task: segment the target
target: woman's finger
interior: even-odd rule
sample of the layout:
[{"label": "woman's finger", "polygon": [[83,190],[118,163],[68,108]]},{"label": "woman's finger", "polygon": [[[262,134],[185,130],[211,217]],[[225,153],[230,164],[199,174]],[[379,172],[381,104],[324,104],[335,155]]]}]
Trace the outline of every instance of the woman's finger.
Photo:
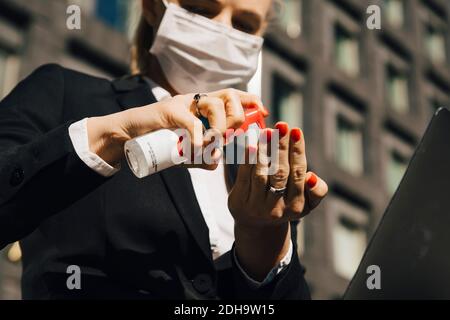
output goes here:
[{"label": "woman's finger", "polygon": [[291,129],[290,139],[289,156],[290,172],[288,184],[287,196],[286,198],[288,205],[293,212],[297,214],[301,214],[305,205],[305,182],[307,170],[307,164],[305,147],[305,143],[302,132],[299,128]]},{"label": "woman's finger", "polygon": [[[290,169],[289,162],[289,127],[287,123],[282,122],[275,124],[275,127],[278,131],[278,135],[279,139],[272,139],[271,144],[273,145],[278,142],[278,154],[271,154],[272,165],[276,165],[274,173],[269,176],[269,183],[270,187],[277,189],[282,189],[287,187]],[[271,150],[275,150],[275,148],[271,148]]]},{"label": "woman's finger", "polygon": [[270,140],[272,136],[272,129],[267,129],[262,132],[256,148],[253,146],[249,146],[249,161],[256,160],[256,164],[253,166],[251,188],[251,192],[249,200],[253,203],[257,203],[261,206],[260,210],[256,210],[253,214],[258,215],[263,215],[264,213],[263,206],[264,202],[268,207],[272,206],[265,201],[267,200],[268,176],[269,167],[270,163],[268,155],[268,151]]},{"label": "woman's finger", "polygon": [[308,203],[309,210],[312,210],[318,206],[323,199],[324,199],[328,192],[328,186],[324,180],[323,180],[313,172],[308,172],[306,176],[306,183],[305,187],[307,191]]},{"label": "woman's finger", "polygon": [[255,167],[248,162],[249,151],[247,147],[245,157],[246,159],[244,164],[240,164],[234,186],[233,188],[235,193],[244,198],[244,202],[247,202],[249,197],[251,193],[251,186],[253,167]]},{"label": "woman's finger", "polygon": [[268,153],[268,145],[270,140],[272,136],[272,129],[267,129],[261,134],[261,138],[258,142],[257,147],[251,145],[248,147],[249,151],[249,157],[245,160],[252,161],[254,158],[256,161],[256,166],[255,164],[252,176],[252,192],[251,197],[257,201],[264,201],[266,196],[268,181],[269,160]]},{"label": "woman's finger", "polygon": [[226,124],[227,128],[237,129],[241,127],[245,120],[245,116],[243,106],[239,96],[234,89],[228,89],[221,92],[220,96],[224,103],[225,110],[226,116]]},{"label": "woman's finger", "polygon": [[186,140],[190,142],[194,150],[201,149],[203,146],[203,125],[200,119],[199,119],[190,112],[179,112],[174,114],[172,118],[174,123],[173,124],[175,127],[187,129],[189,133],[189,137],[184,137],[184,144]]},{"label": "woman's finger", "polygon": [[244,108],[248,107],[252,107],[256,105],[263,115],[264,117],[268,117],[269,113],[262,103],[261,98],[256,95],[246,92],[238,90],[235,90],[239,97],[242,105]]},{"label": "woman's finger", "polygon": [[215,129],[219,131],[222,135],[225,134],[227,127],[227,123],[224,102],[222,99],[215,97],[208,96],[204,96],[197,102],[197,107],[200,113],[203,117],[207,118],[209,123],[210,127]]}]

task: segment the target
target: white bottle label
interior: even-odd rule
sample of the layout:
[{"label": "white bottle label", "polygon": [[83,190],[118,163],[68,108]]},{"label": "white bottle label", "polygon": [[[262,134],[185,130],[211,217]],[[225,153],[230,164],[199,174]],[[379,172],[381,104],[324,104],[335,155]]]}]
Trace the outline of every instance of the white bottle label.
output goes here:
[{"label": "white bottle label", "polygon": [[179,141],[179,136],[173,131],[167,129],[163,129],[136,138],[127,142],[125,145],[125,152],[130,167],[134,174],[141,178],[156,173],[173,166],[181,164],[187,161],[187,158],[180,156],[178,145]]}]

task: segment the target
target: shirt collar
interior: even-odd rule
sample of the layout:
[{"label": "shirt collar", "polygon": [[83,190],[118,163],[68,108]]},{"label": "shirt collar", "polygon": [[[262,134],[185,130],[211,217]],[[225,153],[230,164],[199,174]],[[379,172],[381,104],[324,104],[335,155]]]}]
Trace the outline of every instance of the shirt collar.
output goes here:
[{"label": "shirt collar", "polygon": [[147,77],[144,77],[144,80],[147,82],[151,89],[152,93],[158,102],[166,99],[171,98],[171,94],[166,90],[160,86],[155,83],[154,81]]}]

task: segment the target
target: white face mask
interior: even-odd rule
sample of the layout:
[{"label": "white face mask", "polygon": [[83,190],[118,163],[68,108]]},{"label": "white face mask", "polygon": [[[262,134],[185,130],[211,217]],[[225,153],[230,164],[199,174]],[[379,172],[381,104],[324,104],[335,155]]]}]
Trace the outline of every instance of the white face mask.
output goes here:
[{"label": "white face mask", "polygon": [[169,83],[180,94],[209,92],[248,83],[257,70],[259,53],[262,47],[263,41],[262,37],[251,35],[197,14],[192,13],[172,3],[168,4],[163,0],[167,7],[150,51],[158,60]]}]

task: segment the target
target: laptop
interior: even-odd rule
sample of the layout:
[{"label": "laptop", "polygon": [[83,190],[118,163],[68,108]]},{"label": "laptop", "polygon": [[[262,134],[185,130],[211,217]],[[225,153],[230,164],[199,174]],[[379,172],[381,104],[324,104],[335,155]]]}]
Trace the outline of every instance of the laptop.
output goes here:
[{"label": "laptop", "polygon": [[356,273],[344,294],[344,298],[349,300],[372,299],[450,299],[450,111],[442,107],[437,111],[415,153],[404,176],[368,246]]}]

